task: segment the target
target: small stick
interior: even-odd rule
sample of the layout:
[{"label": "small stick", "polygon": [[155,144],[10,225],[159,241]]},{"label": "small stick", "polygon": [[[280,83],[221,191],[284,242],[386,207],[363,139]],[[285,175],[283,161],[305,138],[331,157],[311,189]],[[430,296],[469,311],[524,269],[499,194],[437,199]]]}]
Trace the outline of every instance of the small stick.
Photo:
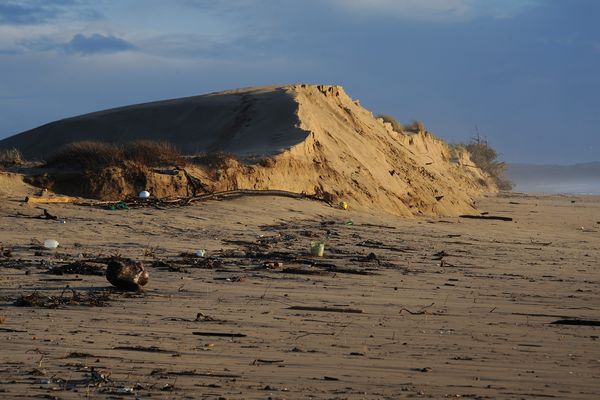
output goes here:
[{"label": "small stick", "polygon": [[334,332],[330,333],[316,332],[310,332],[297,336],[295,340],[297,340],[300,338],[305,337],[311,335],[317,335],[330,336],[334,336],[335,334]]},{"label": "small stick", "polygon": [[436,303],[430,303],[432,304],[422,307],[420,311],[412,311],[408,309],[403,307],[401,308],[399,313],[401,314],[404,310],[405,311],[412,315],[422,315],[427,313],[426,309],[429,308],[435,304]]},{"label": "small stick", "polygon": [[349,313],[363,313],[363,310],[359,309],[347,308],[339,308],[325,307],[303,306],[291,306],[286,309],[293,310],[313,311],[324,312],[328,312]]},{"label": "small stick", "polygon": [[285,361],[283,360],[276,360],[258,359],[254,359],[250,365],[256,365],[260,363],[268,364],[281,363]]},{"label": "small stick", "polygon": [[214,332],[208,332],[196,331],[191,333],[194,335],[203,336],[224,337],[247,337],[247,335],[246,334],[236,333]]},{"label": "small stick", "polygon": [[461,218],[474,219],[496,220],[505,221],[513,221],[513,218],[509,217],[500,216],[486,215],[462,215],[458,216]]}]

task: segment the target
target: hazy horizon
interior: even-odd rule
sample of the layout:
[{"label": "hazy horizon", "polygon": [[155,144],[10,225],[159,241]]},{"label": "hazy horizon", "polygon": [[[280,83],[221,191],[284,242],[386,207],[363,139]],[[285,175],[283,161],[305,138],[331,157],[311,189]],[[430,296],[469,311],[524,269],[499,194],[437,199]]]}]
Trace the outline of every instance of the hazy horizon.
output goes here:
[{"label": "hazy horizon", "polygon": [[514,191],[521,192],[557,193],[574,194],[591,194],[596,195],[600,194],[600,162],[594,162],[590,163],[580,163],[572,165],[547,165],[509,164],[506,173],[507,177],[515,184]]},{"label": "hazy horizon", "polygon": [[600,10],[600,2],[589,0],[485,0],[307,0],[301,3],[270,0],[232,0],[228,1],[176,0],[170,2],[130,0],[120,2],[7,0],[0,5],[0,139],[63,118],[125,105],[201,94],[240,87],[299,82],[338,84],[374,113],[392,114],[404,123],[419,118],[431,132],[450,142],[465,142],[479,131],[508,163],[571,164],[600,160],[600,114],[596,110],[600,102],[600,28],[596,22]]}]

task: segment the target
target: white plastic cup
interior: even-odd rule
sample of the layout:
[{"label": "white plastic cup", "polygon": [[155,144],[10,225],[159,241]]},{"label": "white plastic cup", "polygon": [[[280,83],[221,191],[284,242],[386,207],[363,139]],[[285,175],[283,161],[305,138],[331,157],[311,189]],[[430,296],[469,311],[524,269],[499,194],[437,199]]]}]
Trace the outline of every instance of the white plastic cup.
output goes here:
[{"label": "white plastic cup", "polygon": [[311,242],[310,250],[310,254],[313,256],[318,257],[323,257],[324,253],[324,249],[325,247],[324,243],[320,242],[312,241],[314,242]]}]

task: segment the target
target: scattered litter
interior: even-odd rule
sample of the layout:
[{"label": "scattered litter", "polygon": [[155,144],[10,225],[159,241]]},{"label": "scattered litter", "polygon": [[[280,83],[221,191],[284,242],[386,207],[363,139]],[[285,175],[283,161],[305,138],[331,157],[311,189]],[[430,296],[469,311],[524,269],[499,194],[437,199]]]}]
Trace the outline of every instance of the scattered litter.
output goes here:
[{"label": "scattered litter", "polygon": [[55,249],[59,246],[59,242],[55,240],[51,239],[50,239],[43,241],[43,247],[46,249]]},{"label": "scattered litter", "polygon": [[203,249],[198,249],[200,250],[196,250],[195,255],[198,257],[205,257],[206,251]]},{"label": "scattered litter", "polygon": [[311,243],[310,250],[310,254],[313,256],[319,257],[323,257],[324,253],[324,249],[325,247],[324,243],[316,241],[312,241]]},{"label": "scattered litter", "polygon": [[222,277],[218,277],[212,278],[217,281],[237,282],[241,282],[245,281],[246,277],[245,275],[237,275],[239,276]]},{"label": "scattered litter", "polygon": [[174,389],[174,385],[167,383],[159,390],[164,391],[173,391]]},{"label": "scattered litter", "polygon": [[134,393],[134,389],[130,387],[123,387],[121,388],[117,388],[113,389],[112,393],[117,394],[132,394]]},{"label": "scattered litter", "polygon": [[141,191],[138,195],[139,198],[142,199],[146,199],[150,197],[150,193],[147,191]]},{"label": "scattered litter", "polygon": [[279,269],[283,267],[283,263],[281,262],[264,262],[263,265],[264,268],[269,269]]},{"label": "scattered litter", "polygon": [[126,202],[122,201],[120,201],[116,203],[111,203],[106,205],[105,208],[109,210],[115,211],[116,210],[127,210],[130,208],[129,207]]},{"label": "scattered litter", "polygon": [[348,208],[348,203],[346,201],[342,201],[339,203],[339,207],[344,210],[347,210]]}]

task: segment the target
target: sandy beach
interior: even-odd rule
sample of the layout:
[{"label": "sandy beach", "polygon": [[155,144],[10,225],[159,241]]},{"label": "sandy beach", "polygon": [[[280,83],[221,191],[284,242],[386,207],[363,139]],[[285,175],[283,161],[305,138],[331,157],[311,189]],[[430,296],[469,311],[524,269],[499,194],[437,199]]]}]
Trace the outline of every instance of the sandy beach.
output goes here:
[{"label": "sandy beach", "polygon": [[[21,195],[0,199],[0,239],[4,255],[0,257],[0,337],[1,345],[0,398],[198,398],[215,399],[478,398],[547,398],[596,399],[600,390],[600,328],[589,324],[599,320],[600,197],[505,194],[479,199],[477,207],[488,215],[512,217],[512,221],[425,217],[405,219],[383,214],[338,210],[314,201],[266,197],[207,202],[181,208],[112,210],[72,205],[43,206],[59,220],[39,219],[42,207],[23,204]],[[102,275],[107,257],[122,256],[145,262],[151,278],[143,293],[116,292]],[[314,239],[325,242],[325,257],[310,257],[308,249]],[[51,238],[60,241],[57,251],[40,250],[40,242]],[[192,255],[197,249],[207,250],[204,259]],[[552,324],[577,318],[579,324]]]}]

